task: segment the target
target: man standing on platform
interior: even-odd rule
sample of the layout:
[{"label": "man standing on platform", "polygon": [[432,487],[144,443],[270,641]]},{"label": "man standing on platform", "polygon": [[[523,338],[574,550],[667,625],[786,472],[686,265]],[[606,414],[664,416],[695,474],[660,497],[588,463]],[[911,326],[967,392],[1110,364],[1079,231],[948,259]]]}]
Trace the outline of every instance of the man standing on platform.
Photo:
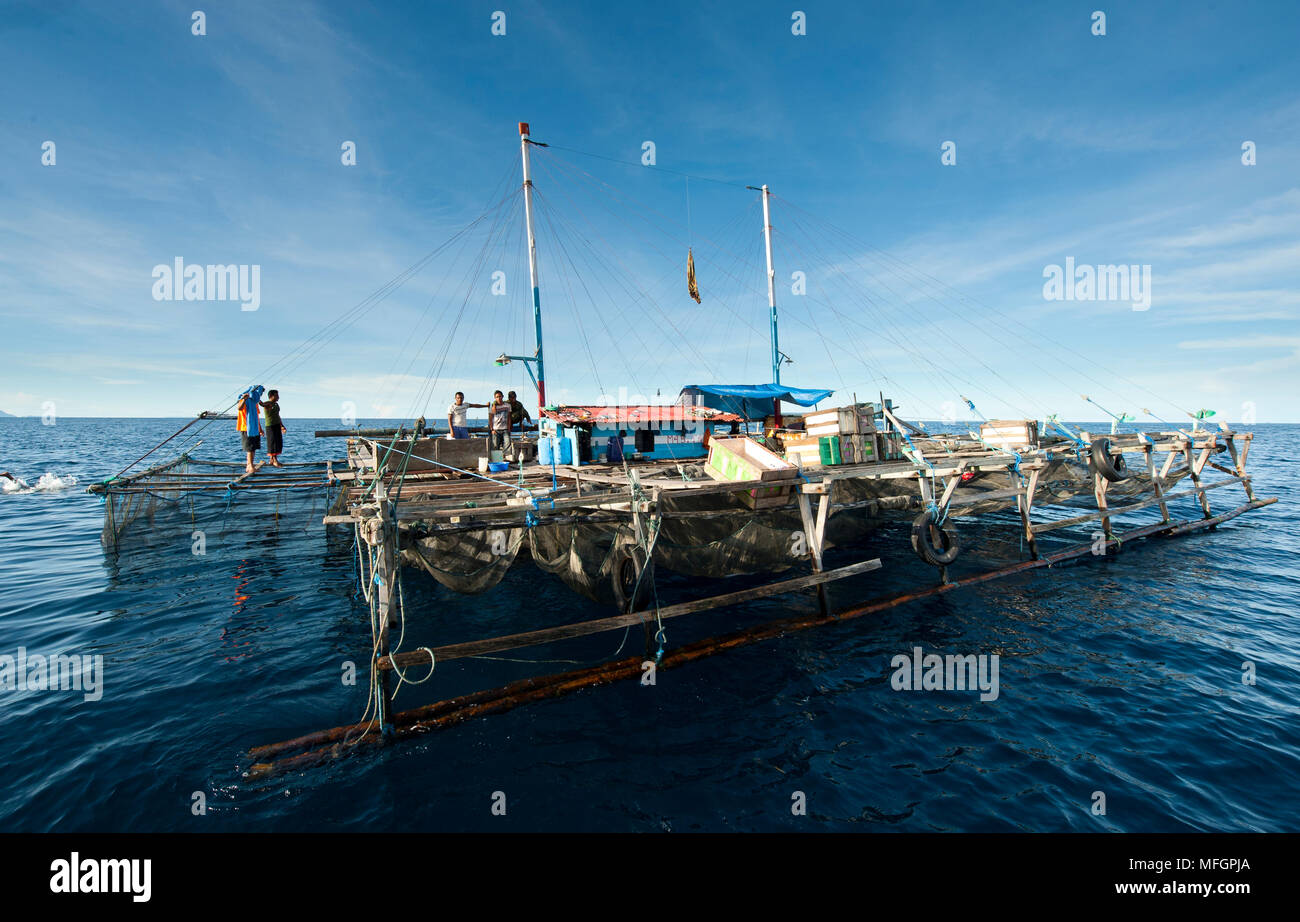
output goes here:
[{"label": "man standing on platform", "polygon": [[513,433],[514,428],[518,425],[522,436],[524,421],[532,425],[533,422],[525,407],[517,398],[516,392],[512,390],[507,395],[508,401],[511,407],[510,429]]},{"label": "man standing on platform", "polygon": [[511,405],[504,397],[501,391],[497,390],[489,407],[489,446],[491,450],[504,450],[510,442]]},{"label": "man standing on platform", "polygon": [[260,404],[266,411],[265,424],[267,444],[266,449],[271,467],[283,467],[279,460],[279,456],[283,450],[283,435],[288,429],[282,424],[278,402],[279,394],[277,389],[272,389],[267,392],[268,400]]},{"label": "man standing on platform", "polygon": [[456,392],[453,401],[448,410],[448,420],[451,439],[469,439],[467,421],[467,408],[482,408],[488,405],[465,403],[463,392]]},{"label": "man standing on platform", "polygon": [[253,460],[255,452],[260,449],[262,428],[259,410],[260,399],[264,388],[259,385],[250,389],[240,396],[238,401],[237,422],[237,430],[241,433],[242,447],[246,456],[246,472],[250,474],[255,472],[256,468]]}]

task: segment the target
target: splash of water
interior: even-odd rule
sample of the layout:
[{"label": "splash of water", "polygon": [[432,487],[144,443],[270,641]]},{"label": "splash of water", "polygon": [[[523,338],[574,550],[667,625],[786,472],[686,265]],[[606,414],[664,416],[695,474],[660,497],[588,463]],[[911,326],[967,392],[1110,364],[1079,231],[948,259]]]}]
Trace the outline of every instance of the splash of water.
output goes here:
[{"label": "splash of water", "polygon": [[69,474],[61,476],[51,472],[46,472],[39,477],[34,485],[18,477],[0,479],[0,489],[5,494],[54,493],[67,491],[75,486],[78,482],[76,476]]}]

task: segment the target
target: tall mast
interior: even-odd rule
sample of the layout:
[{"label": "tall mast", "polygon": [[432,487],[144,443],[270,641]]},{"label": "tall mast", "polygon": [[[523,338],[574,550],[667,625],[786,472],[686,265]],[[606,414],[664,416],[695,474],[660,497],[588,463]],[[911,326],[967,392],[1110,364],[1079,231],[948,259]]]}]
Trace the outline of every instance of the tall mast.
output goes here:
[{"label": "tall mast", "polygon": [[[521,122],[518,127],[521,138],[521,146],[524,200],[529,260],[529,269],[534,311],[536,338],[536,377],[538,401],[538,418],[541,419],[541,412],[545,405],[545,390],[543,356],[543,342],[536,242],[533,224],[533,208],[532,203],[533,185],[531,177],[529,153],[530,144],[537,143],[530,140],[528,123]],[[769,246],[769,267],[770,265],[770,244]]]},{"label": "tall mast", "polygon": [[[763,200],[763,214],[767,272],[768,297],[770,310],[772,378],[772,383],[780,384],[780,355],[778,340],[778,319],[775,298],[775,275],[773,262],[772,231],[770,216],[770,189],[765,183],[761,188]],[[779,416],[779,401],[776,409]]]}]

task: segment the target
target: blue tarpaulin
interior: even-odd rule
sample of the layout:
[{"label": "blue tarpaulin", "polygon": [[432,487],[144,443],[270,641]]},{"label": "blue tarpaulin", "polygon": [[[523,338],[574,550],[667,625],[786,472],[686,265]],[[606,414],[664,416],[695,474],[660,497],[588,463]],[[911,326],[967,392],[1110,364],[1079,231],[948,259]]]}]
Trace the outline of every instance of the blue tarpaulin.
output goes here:
[{"label": "blue tarpaulin", "polygon": [[680,401],[684,403],[703,404],[717,410],[734,413],[749,419],[760,419],[772,413],[774,400],[778,399],[801,406],[810,407],[834,394],[833,390],[794,388],[777,384],[760,384],[756,385],[688,385],[682,389]]}]

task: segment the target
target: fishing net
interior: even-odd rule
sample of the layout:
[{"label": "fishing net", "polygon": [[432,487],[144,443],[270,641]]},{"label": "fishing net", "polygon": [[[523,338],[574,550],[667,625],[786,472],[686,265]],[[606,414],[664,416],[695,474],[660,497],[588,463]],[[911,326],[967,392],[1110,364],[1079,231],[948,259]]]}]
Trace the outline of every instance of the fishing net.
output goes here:
[{"label": "fishing net", "polygon": [[499,528],[453,534],[417,537],[404,542],[403,561],[420,565],[440,583],[458,593],[476,594],[496,586],[516,560],[526,532],[525,528]]},{"label": "fishing net", "polygon": [[92,486],[89,491],[98,494],[105,508],[101,540],[105,547],[119,549],[129,544],[130,538],[173,528],[222,527],[232,508],[252,507],[277,519],[287,516],[306,523],[318,523],[324,515],[337,512],[346,499],[346,490],[329,479],[330,462],[299,463],[278,468],[263,466],[255,474],[245,477],[244,465],[234,462],[205,461],[183,457],[135,475],[110,479]]},{"label": "fishing net", "polygon": [[573,590],[593,600],[607,604],[615,602],[612,584],[616,549],[637,543],[633,530],[629,525],[609,523],[587,523],[538,526],[528,530],[530,555],[534,563],[541,569],[557,577]]}]

